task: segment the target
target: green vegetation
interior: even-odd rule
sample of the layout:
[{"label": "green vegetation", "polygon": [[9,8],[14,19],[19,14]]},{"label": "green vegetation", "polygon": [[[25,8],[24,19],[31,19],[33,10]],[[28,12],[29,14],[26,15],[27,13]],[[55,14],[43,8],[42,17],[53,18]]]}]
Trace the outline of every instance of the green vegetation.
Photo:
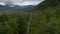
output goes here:
[{"label": "green vegetation", "polygon": [[1,12],[0,15],[0,34],[26,34],[28,24],[27,26],[27,24],[30,18],[29,19],[31,13],[31,22],[29,32],[29,34],[60,34],[60,0],[45,0],[45,1],[38,5],[37,6],[37,10],[25,11],[24,12],[22,11],[19,12],[19,9],[17,13],[16,11],[14,12],[15,11],[11,12],[13,11],[9,12]]},{"label": "green vegetation", "polygon": [[[53,10],[53,8],[48,8],[50,9],[47,8],[43,10],[31,13],[32,15],[30,16],[32,16],[30,28],[29,34],[60,34],[60,6],[56,6]],[[0,34],[26,34],[27,28],[27,24],[29,20],[29,13],[27,12],[20,12],[22,13],[19,12],[15,13],[17,12],[13,13],[8,13],[10,14],[5,13],[1,13],[0,16]]]},{"label": "green vegetation", "polygon": [[26,26],[28,15],[27,14],[23,14],[11,13],[9,14],[3,13],[1,14],[0,15],[0,34],[24,34],[26,31]]},{"label": "green vegetation", "polygon": [[60,5],[60,0],[46,0],[44,1],[38,5],[37,4],[38,9],[41,9],[50,8],[57,7],[55,6]]},{"label": "green vegetation", "polygon": [[46,8],[47,9],[43,10],[39,13],[40,12],[36,13],[33,13],[33,14],[32,17],[33,15],[31,24],[30,28],[31,26],[30,30],[30,34],[60,34],[60,7],[58,5],[55,9],[49,8],[50,9]]}]

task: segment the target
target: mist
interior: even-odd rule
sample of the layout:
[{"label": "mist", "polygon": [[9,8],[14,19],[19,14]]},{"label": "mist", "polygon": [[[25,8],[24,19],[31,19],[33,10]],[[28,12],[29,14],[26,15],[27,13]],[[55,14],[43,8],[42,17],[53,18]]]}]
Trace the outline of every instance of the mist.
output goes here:
[{"label": "mist", "polygon": [[0,0],[0,3],[8,4],[8,5],[12,4],[21,5],[36,5],[45,0]]}]

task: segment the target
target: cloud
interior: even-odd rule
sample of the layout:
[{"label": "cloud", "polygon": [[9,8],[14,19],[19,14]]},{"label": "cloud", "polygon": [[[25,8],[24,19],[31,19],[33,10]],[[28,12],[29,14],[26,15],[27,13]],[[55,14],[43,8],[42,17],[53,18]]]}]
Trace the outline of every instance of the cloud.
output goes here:
[{"label": "cloud", "polygon": [[21,5],[36,5],[45,0],[19,0],[21,1],[16,1],[16,4]]},{"label": "cloud", "polygon": [[30,1],[43,1],[41,0],[0,0],[0,3],[2,1],[13,2],[19,2]]},{"label": "cloud", "polygon": [[0,5],[7,5],[5,3],[1,2]]},{"label": "cloud", "polygon": [[44,0],[0,0],[0,2],[11,3],[13,3],[21,5],[36,5],[42,1]]},{"label": "cloud", "polygon": [[45,0],[26,0],[22,2],[21,1],[21,5],[36,5]]}]

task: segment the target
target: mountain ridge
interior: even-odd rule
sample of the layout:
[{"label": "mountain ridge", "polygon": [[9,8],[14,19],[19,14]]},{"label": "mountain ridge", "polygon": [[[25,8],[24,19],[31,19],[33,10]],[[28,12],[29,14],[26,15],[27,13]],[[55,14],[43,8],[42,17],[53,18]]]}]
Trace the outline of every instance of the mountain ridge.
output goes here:
[{"label": "mountain ridge", "polygon": [[0,11],[4,11],[11,10],[24,10],[29,9],[34,7],[34,5],[29,5],[25,6],[13,5],[15,6],[4,5],[0,5]]}]

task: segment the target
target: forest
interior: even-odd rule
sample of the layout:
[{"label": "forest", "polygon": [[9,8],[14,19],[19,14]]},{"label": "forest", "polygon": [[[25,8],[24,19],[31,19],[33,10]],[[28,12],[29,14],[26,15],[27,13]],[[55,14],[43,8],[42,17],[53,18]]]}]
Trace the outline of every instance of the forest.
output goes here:
[{"label": "forest", "polygon": [[13,12],[15,11],[7,12],[0,12],[0,34],[60,34],[60,0],[46,0],[42,2],[36,6],[36,10],[31,9],[31,11],[27,10],[29,11],[18,11],[20,10]]}]

